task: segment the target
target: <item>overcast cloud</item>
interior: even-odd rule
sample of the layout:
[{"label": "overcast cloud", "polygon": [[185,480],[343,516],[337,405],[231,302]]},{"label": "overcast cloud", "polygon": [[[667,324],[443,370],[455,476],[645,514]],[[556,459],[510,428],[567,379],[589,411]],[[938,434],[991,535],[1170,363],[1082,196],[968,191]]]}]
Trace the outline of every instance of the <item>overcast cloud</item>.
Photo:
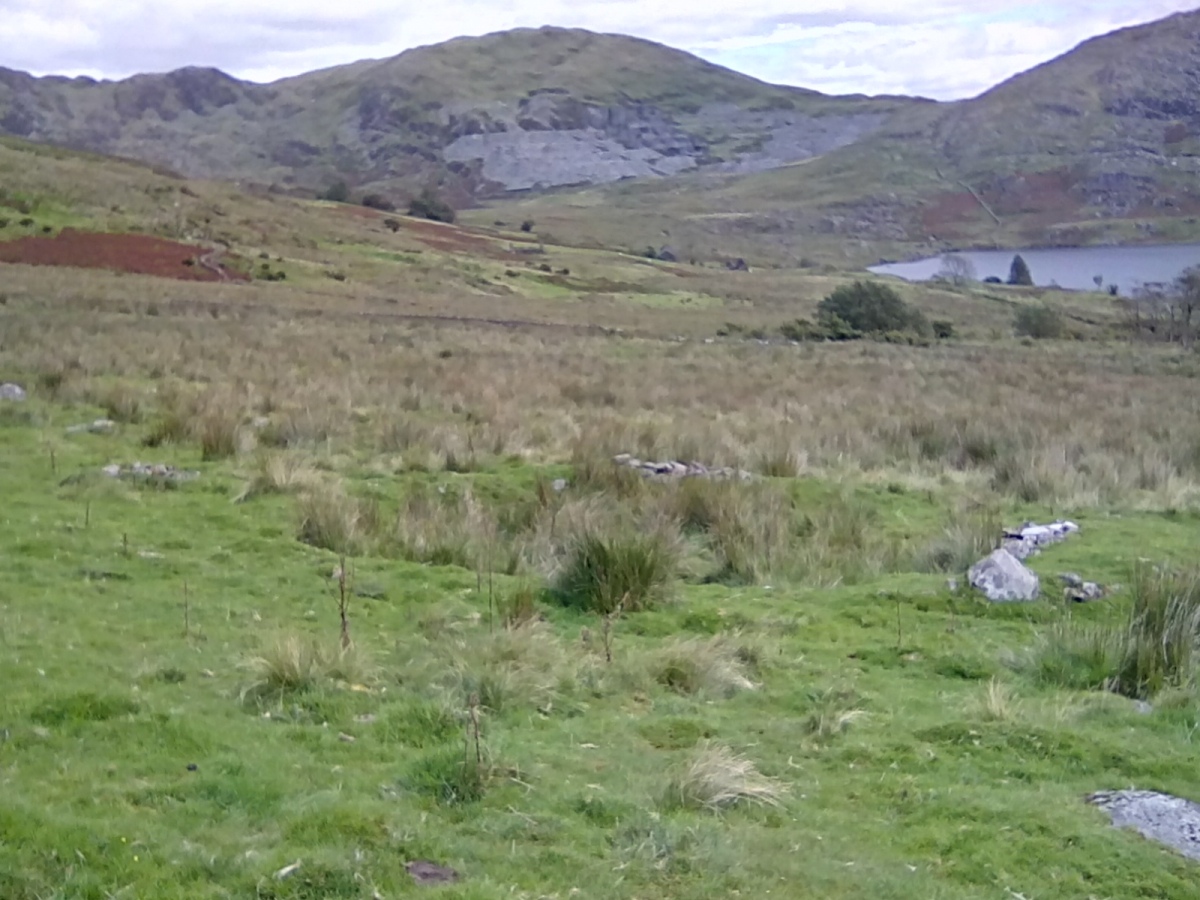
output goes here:
[{"label": "overcast cloud", "polygon": [[556,25],[632,34],[688,50],[712,61],[764,79],[836,93],[906,93],[947,99],[971,96],[1016,73],[1054,57],[1091,36],[1194,8],[1197,0],[861,0],[673,0],[437,0],[418,3],[410,0],[9,0],[0,0],[0,66],[34,72],[113,78],[192,65],[214,66],[241,78],[264,81],[370,57],[383,57],[464,34],[480,34],[520,26]]}]

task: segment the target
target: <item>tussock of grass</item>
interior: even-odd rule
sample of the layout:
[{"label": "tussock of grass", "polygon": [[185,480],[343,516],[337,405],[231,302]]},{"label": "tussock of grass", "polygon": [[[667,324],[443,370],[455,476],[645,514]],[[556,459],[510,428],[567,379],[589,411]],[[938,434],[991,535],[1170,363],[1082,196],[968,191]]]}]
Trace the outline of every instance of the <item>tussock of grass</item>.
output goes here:
[{"label": "tussock of grass", "polygon": [[329,648],[316,639],[290,632],[277,635],[264,643],[257,653],[246,660],[243,666],[251,675],[252,681],[243,691],[243,697],[263,697],[308,691],[329,680],[351,686],[368,685],[377,679],[378,669],[369,655],[354,646]]},{"label": "tussock of grass", "polygon": [[562,643],[544,623],[532,621],[525,624],[478,635],[467,641],[458,641],[446,648],[452,658],[450,669],[435,679],[450,692],[450,702],[459,707],[466,706],[472,694],[477,695],[481,706],[496,715],[512,708],[544,709],[575,688],[577,671],[583,662],[578,656],[568,654]]},{"label": "tussock of grass", "polygon": [[523,583],[501,597],[498,604],[498,611],[501,621],[507,629],[520,628],[536,621],[541,616],[538,604],[538,592],[531,584]]},{"label": "tussock of grass", "polygon": [[492,775],[490,766],[473,758],[469,751],[460,746],[448,746],[426,752],[411,765],[402,783],[410,790],[431,796],[441,805],[454,806],[476,802],[484,798]]},{"label": "tussock of grass", "polygon": [[221,398],[215,397],[210,399],[197,410],[193,424],[193,430],[202,453],[202,459],[207,461],[223,459],[234,456],[239,450],[241,412],[233,403],[232,398]]},{"label": "tussock of grass", "polygon": [[699,482],[688,488],[693,506],[704,493],[709,495],[706,534],[707,541],[717,560],[718,568],[712,579],[726,583],[752,584],[761,582],[774,573],[787,570],[802,538],[791,499],[779,489],[769,485],[754,486],[732,483],[718,484]]},{"label": "tussock of grass", "polygon": [[107,417],[118,423],[135,424],[142,422],[148,411],[148,399],[145,390],[124,382],[117,382],[101,390],[94,400],[105,412]]},{"label": "tussock of grass", "polygon": [[572,472],[570,483],[575,491],[583,493],[603,493],[619,499],[641,497],[647,492],[650,486],[642,475],[634,469],[614,464],[611,457],[600,454],[588,447],[576,446],[571,459]]},{"label": "tussock of grass", "polygon": [[707,639],[673,640],[653,653],[652,668],[657,682],[681,694],[700,694],[720,698],[728,698],[741,691],[752,690],[757,687],[750,677],[750,668],[746,662],[748,655],[733,637],[717,635]]},{"label": "tussock of grass", "polygon": [[795,450],[790,441],[783,437],[778,437],[760,453],[755,464],[755,470],[766,477],[783,478],[795,478],[802,472],[805,466],[804,460],[800,453]]},{"label": "tussock of grass", "polygon": [[465,568],[475,568],[483,558],[493,527],[489,516],[470,492],[441,494],[434,490],[413,490],[400,504],[389,539],[389,550],[402,559],[437,565],[455,565]]},{"label": "tussock of grass", "polygon": [[1139,564],[1133,571],[1131,581],[1131,611],[1123,630],[1124,654],[1111,686],[1117,692],[1130,697],[1148,697],[1168,688],[1190,687],[1195,683],[1197,664],[1200,659],[1200,571],[1181,572]]},{"label": "tussock of grass", "polygon": [[357,555],[366,548],[370,535],[369,529],[370,519],[365,515],[361,501],[346,494],[343,488],[336,484],[319,484],[303,492],[298,499],[298,522],[297,536],[300,541],[315,547],[347,555]]},{"label": "tussock of grass", "polygon": [[252,473],[235,499],[236,502],[245,502],[255,497],[273,494],[284,494],[314,488],[320,481],[320,473],[302,457],[286,451],[264,450],[256,454]]},{"label": "tussock of grass", "polygon": [[1021,666],[1040,682],[1079,689],[1107,689],[1131,698],[1148,698],[1166,689],[1189,689],[1196,684],[1196,672],[1200,659],[1200,573],[1139,564],[1132,570],[1130,608],[1124,622],[1089,623],[1067,620],[1048,630]]},{"label": "tussock of grass", "polygon": [[157,411],[143,440],[143,444],[148,447],[158,447],[166,445],[181,445],[191,440],[194,433],[194,417],[196,409],[194,398],[177,386],[169,386],[159,390],[158,394]]},{"label": "tussock of grass", "polygon": [[688,760],[670,776],[661,804],[665,809],[682,808],[698,808],[716,811],[740,805],[779,806],[790,790],[787,784],[779,780],[762,775],[751,760],[736,753],[726,745],[704,741],[693,752]]},{"label": "tussock of grass", "polygon": [[824,690],[810,692],[808,696],[809,708],[801,723],[804,731],[818,741],[827,740],[843,733],[855,722],[865,717],[867,712],[856,706],[857,696],[851,691],[830,688]]},{"label": "tussock of grass", "polygon": [[280,634],[264,645],[257,654],[246,661],[245,666],[255,679],[244,694],[276,694],[305,691],[316,686],[323,674],[323,663],[321,649],[314,640],[294,633]]},{"label": "tussock of grass", "polygon": [[914,567],[920,572],[962,573],[998,546],[1003,526],[997,513],[990,509],[978,509],[970,512],[960,510],[954,511],[944,531],[918,552]]},{"label": "tussock of grass", "polygon": [[998,722],[1007,722],[1013,720],[1019,711],[1020,702],[1012,688],[994,676],[988,681],[976,703],[976,711],[985,721]]},{"label": "tussock of grass", "polygon": [[664,526],[652,531],[602,534],[595,532],[584,532],[571,539],[563,566],[555,582],[555,594],[563,605],[608,615],[619,608],[628,613],[650,608],[666,599],[678,567],[679,551],[677,542]]}]

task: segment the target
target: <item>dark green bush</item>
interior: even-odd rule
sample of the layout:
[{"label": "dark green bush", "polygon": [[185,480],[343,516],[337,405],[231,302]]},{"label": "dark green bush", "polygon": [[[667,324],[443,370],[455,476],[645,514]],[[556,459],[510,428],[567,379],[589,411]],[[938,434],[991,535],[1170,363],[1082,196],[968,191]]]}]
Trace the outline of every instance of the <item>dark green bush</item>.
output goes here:
[{"label": "dark green bush", "polygon": [[362,198],[361,205],[365,207],[385,212],[393,212],[396,208],[394,203],[380,194],[372,193],[366,195]]},{"label": "dark green bush", "polygon": [[1044,303],[1039,305],[1022,306],[1017,312],[1014,318],[1014,331],[1019,336],[1037,339],[1057,339],[1063,336],[1065,328],[1062,316],[1052,307]]},{"label": "dark green bush", "polygon": [[335,202],[347,202],[350,194],[349,188],[346,182],[339,180],[332,185],[319,195],[319,199]]},{"label": "dark green bush", "polygon": [[446,223],[453,223],[457,217],[453,208],[438,196],[432,188],[426,188],[416,197],[411,200],[408,209],[408,215]]},{"label": "dark green bush", "polygon": [[832,326],[845,326],[864,335],[877,335],[892,332],[911,332],[923,335],[928,329],[924,316],[909,306],[892,287],[877,282],[857,281],[851,285],[839,287],[818,305],[819,323],[829,331],[835,330]]}]

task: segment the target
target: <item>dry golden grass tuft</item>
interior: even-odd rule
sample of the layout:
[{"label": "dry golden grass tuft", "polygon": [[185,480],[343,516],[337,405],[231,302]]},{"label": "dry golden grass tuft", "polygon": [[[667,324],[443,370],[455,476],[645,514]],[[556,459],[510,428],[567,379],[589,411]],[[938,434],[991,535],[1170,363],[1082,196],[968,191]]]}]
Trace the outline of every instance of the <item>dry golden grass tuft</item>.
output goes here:
[{"label": "dry golden grass tuft", "polygon": [[267,449],[255,454],[250,476],[235,499],[237,503],[244,502],[255,497],[272,494],[291,493],[316,488],[322,477],[321,472],[303,457],[293,452]]},{"label": "dry golden grass tuft", "polygon": [[752,761],[722,744],[704,741],[692,753],[690,757],[669,779],[661,804],[665,809],[682,808],[699,808],[716,811],[742,805],[780,806],[791,789],[784,781],[763,775]]}]

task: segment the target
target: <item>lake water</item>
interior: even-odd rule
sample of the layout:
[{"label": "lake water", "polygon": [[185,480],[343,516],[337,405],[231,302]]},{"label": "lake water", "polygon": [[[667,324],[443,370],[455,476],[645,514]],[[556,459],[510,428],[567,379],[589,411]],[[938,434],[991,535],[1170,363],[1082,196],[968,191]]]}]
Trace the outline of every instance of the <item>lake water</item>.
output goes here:
[{"label": "lake water", "polygon": [[[965,258],[972,264],[979,281],[993,275],[1007,281],[1013,256],[1019,253],[1028,265],[1035,284],[1082,290],[1096,290],[1095,276],[1102,276],[1104,285],[1116,284],[1122,295],[1128,296],[1140,285],[1153,282],[1169,282],[1189,267],[1200,265],[1200,244],[1178,244],[994,251],[967,251],[951,254]],[[929,280],[943,268],[942,255],[912,262],[890,264],[871,267],[870,272],[898,276],[911,281]]]}]

